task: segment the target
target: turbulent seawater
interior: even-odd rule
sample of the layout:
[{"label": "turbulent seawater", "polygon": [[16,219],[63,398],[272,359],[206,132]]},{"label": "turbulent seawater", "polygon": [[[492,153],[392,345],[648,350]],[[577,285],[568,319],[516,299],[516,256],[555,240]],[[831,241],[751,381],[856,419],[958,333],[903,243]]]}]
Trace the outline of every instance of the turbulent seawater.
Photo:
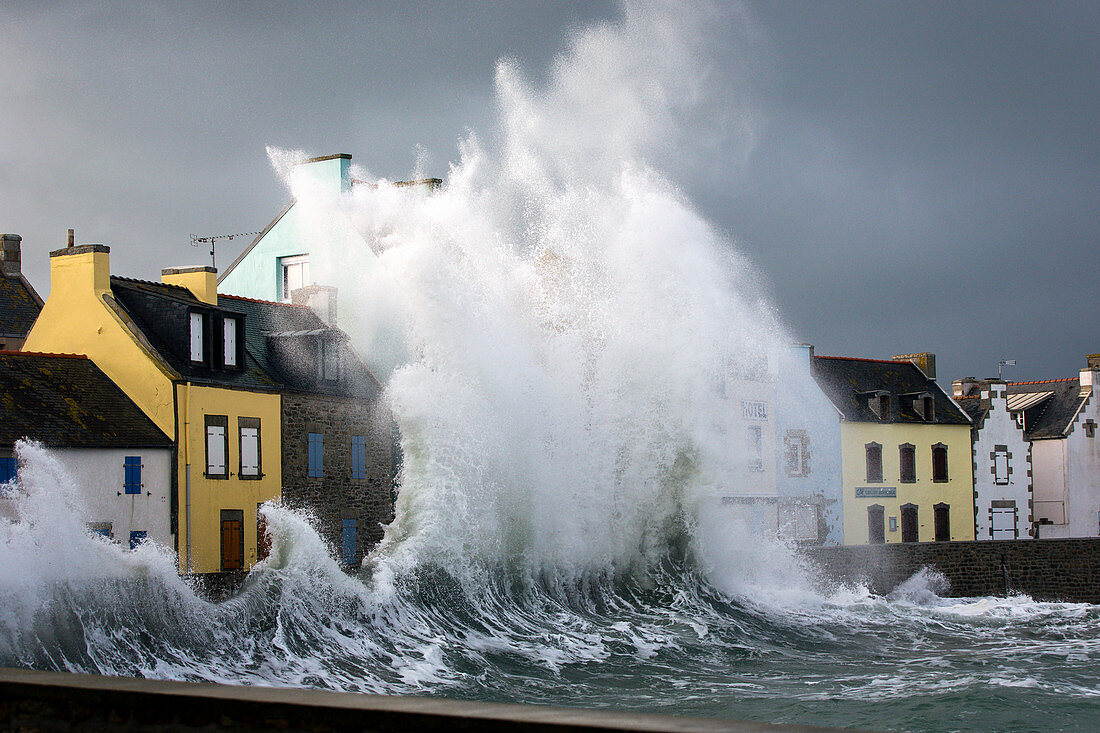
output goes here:
[{"label": "turbulent seawater", "polygon": [[921,573],[887,599],[854,587],[817,590],[812,582],[789,594],[745,587],[745,595],[720,589],[726,583],[685,545],[673,545],[659,562],[624,573],[534,574],[516,566],[467,567],[460,575],[429,563],[396,575],[380,565],[356,578],[344,574],[305,518],[274,505],[266,508],[273,539],[273,555],[254,569],[239,594],[218,604],[205,601],[175,573],[172,554],[148,544],[132,552],[84,531],[70,483],[45,450],[24,448],[24,484],[13,492],[23,521],[0,523],[0,666],[228,683],[415,695],[896,730],[1088,730],[1100,725],[1100,606],[1042,603],[1024,597],[955,599],[937,596],[942,580]]},{"label": "turbulent seawater", "polygon": [[[0,520],[0,665],[253,685],[279,685],[902,730],[1100,730],[1100,607],[1009,598],[945,599],[938,578],[920,574],[889,599],[813,577],[773,535],[720,500],[769,490],[759,454],[754,458],[741,401],[798,395],[809,389],[776,358],[792,341],[746,256],[698,213],[667,170],[735,145],[748,156],[759,118],[734,89],[708,93],[708,69],[758,30],[737,10],[641,1],[624,3],[620,18],[575,32],[549,70],[531,78],[512,60],[497,69],[497,122],[486,141],[467,135],[440,191],[428,196],[406,188],[358,186],[337,196],[295,176],[294,153],[273,152],[313,241],[362,241],[358,249],[310,253],[318,281],[335,284],[359,318],[341,322],[363,354],[396,354],[397,368],[380,376],[401,435],[403,461],[395,519],[357,578],[343,574],[305,518],[274,505],[266,508],[273,555],[254,569],[238,596],[210,604],[178,577],[172,553],[147,544],[131,552],[86,532],[78,476],[67,476],[45,450],[21,447],[20,486],[11,489],[17,521]],[[354,230],[360,237],[331,238],[332,227]],[[808,428],[824,416],[802,415]],[[780,446],[763,447],[770,462]]]}]

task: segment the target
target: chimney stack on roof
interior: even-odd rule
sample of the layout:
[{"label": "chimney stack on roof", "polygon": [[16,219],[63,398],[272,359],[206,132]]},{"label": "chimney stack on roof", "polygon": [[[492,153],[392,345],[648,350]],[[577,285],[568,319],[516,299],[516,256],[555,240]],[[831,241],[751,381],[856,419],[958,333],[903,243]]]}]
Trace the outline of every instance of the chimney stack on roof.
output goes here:
[{"label": "chimney stack on roof", "polygon": [[972,391],[979,385],[979,381],[974,377],[964,377],[964,378],[953,380],[952,385],[952,396],[956,398],[961,397],[969,396]]},{"label": "chimney stack on roof", "polygon": [[75,231],[72,227],[67,230],[67,247],[72,248],[75,244]]},{"label": "chimney stack on roof", "polygon": [[199,301],[216,306],[218,302],[217,283],[217,270],[210,266],[165,267],[161,272],[163,283],[182,287],[190,291]]},{"label": "chimney stack on roof", "polygon": [[918,353],[895,355],[891,359],[895,361],[908,361],[912,363],[920,369],[928,379],[934,380],[936,377],[936,363],[935,354],[930,352],[921,352]]},{"label": "chimney stack on roof", "polygon": [[9,276],[18,276],[21,271],[21,236],[16,234],[2,234],[2,251],[0,251],[0,266],[2,266],[2,274]]}]

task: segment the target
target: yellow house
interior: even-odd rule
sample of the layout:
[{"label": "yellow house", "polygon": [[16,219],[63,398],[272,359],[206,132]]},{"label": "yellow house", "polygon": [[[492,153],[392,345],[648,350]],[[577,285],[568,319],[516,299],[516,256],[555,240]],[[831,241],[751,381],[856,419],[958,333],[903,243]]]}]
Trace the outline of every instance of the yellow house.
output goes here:
[{"label": "yellow house", "polygon": [[844,538],[846,544],[974,540],[974,503],[970,419],[934,380],[934,354],[914,354],[883,360],[834,357],[814,357],[813,376],[840,414]]},{"label": "yellow house", "polygon": [[199,573],[245,570],[262,558],[263,549],[256,541],[263,536],[256,511],[261,503],[279,496],[282,483],[280,426],[281,400],[277,384],[254,363],[244,347],[250,330],[245,314],[219,305],[215,269],[208,267],[163,269],[161,284],[110,276],[108,246],[88,244],[51,251],[51,293],[22,348],[33,351],[86,354],[176,443],[171,519],[180,572]]}]

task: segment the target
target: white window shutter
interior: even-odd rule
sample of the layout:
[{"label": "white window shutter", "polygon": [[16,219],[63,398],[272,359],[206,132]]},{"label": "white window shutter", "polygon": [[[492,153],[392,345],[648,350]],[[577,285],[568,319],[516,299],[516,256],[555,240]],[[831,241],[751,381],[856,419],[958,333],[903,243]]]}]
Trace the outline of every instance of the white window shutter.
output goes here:
[{"label": "white window shutter", "polygon": [[240,428],[240,435],[241,465],[240,474],[246,476],[257,476],[259,472],[258,428]]},{"label": "white window shutter", "polygon": [[192,361],[200,362],[203,361],[203,316],[199,313],[192,313],[190,316],[190,355]]},{"label": "white window shutter", "polygon": [[227,366],[237,366],[237,319],[233,318],[225,318],[223,322],[224,346],[224,364]]},{"label": "white window shutter", "polygon": [[214,475],[226,475],[225,438],[225,427],[212,425],[207,427],[207,473]]}]

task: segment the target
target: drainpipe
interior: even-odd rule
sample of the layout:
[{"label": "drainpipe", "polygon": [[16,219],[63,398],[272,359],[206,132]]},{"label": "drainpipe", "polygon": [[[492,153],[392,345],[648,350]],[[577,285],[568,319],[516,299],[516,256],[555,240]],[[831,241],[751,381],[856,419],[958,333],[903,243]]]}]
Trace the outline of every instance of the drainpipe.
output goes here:
[{"label": "drainpipe", "polygon": [[184,441],[185,483],[185,503],[187,539],[186,548],[186,564],[188,575],[193,571],[192,556],[192,518],[191,495],[191,466],[189,458],[189,441],[190,437],[189,422],[190,388],[191,383],[187,382],[185,388],[187,392],[184,403]]}]

